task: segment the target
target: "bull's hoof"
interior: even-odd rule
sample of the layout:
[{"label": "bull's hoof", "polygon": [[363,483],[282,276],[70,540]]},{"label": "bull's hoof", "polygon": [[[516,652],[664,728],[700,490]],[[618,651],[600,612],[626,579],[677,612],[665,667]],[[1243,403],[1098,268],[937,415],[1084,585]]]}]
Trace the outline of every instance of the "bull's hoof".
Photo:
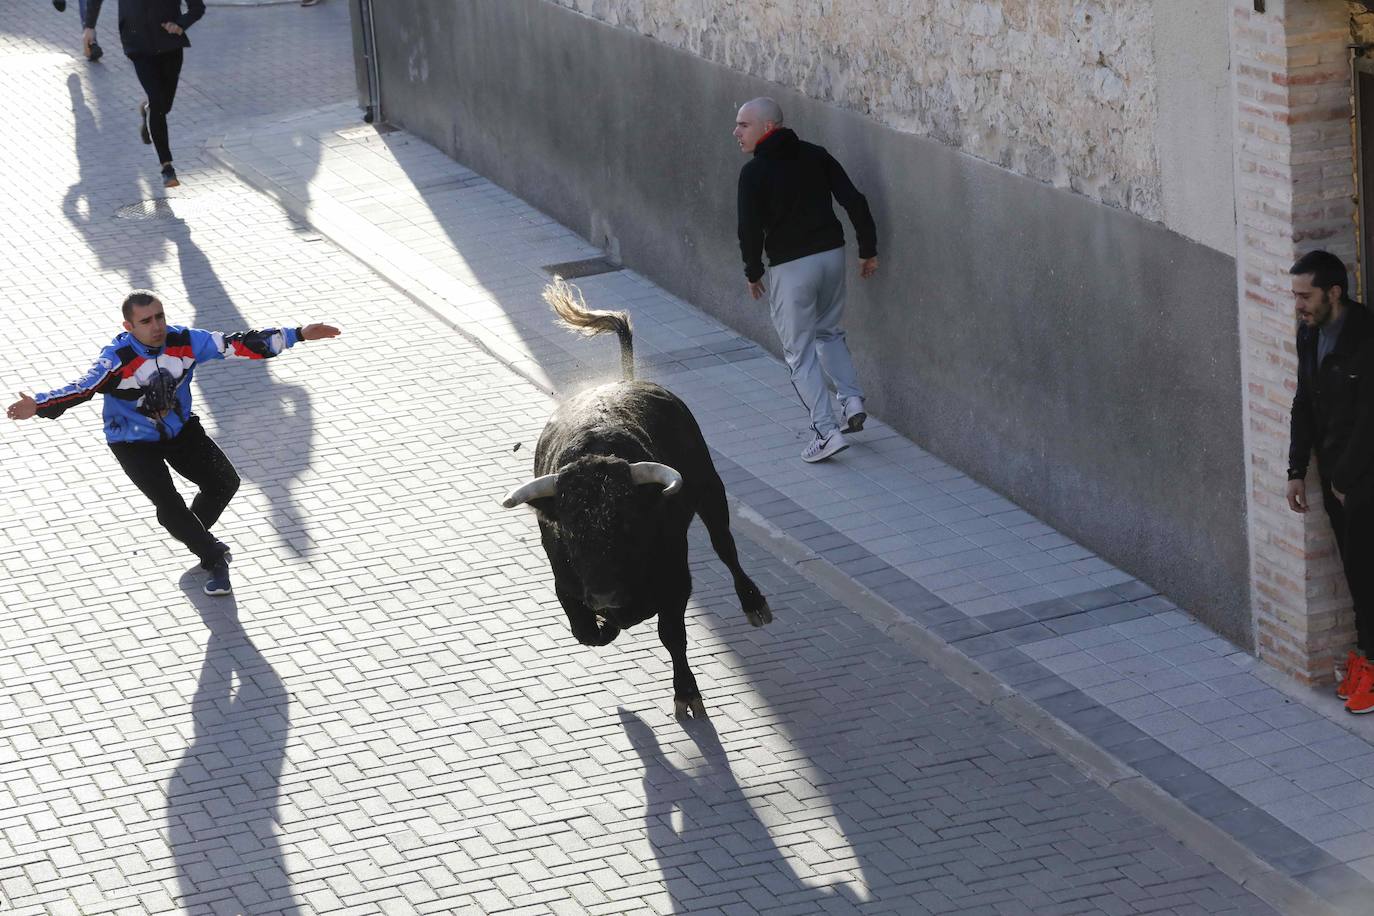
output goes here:
[{"label": "bull's hoof", "polygon": [[759,627],[769,623],[773,620],[773,616],[770,606],[765,598],[760,607],[753,610],[745,610],[746,617],[751,625],[755,627]]},{"label": "bull's hoof", "polygon": [[679,720],[685,720],[689,719],[704,720],[709,718],[706,711],[702,700],[698,698],[691,700],[685,700],[675,699],[675,718]]}]

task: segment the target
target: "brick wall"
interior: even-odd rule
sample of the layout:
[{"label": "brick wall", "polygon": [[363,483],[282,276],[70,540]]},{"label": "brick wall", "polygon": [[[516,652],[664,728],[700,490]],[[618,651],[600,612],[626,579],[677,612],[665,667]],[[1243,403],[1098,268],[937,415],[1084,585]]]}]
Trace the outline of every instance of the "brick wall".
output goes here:
[{"label": "brick wall", "polygon": [[1284,495],[1289,416],[1296,369],[1293,309],[1287,269],[1300,253],[1319,246],[1335,253],[1353,267],[1356,250],[1348,44],[1351,34],[1350,13],[1344,0],[1268,0],[1266,13],[1255,12],[1253,0],[1232,0],[1232,62],[1235,88],[1238,251],[1247,448],[1250,472],[1248,500],[1257,650],[1265,661],[1305,681],[1329,679],[1334,656],[1344,651],[1354,635],[1348,599],[1313,471],[1308,482],[1313,509],[1302,517],[1288,510]]}]

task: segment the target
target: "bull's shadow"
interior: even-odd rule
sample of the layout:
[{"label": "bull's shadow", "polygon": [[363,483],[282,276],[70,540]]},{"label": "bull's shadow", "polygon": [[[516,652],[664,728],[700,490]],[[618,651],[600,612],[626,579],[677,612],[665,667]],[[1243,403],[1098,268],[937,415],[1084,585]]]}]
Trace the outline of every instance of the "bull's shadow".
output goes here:
[{"label": "bull's shadow", "polygon": [[301,912],[294,900],[277,835],[280,782],[289,727],[289,697],[280,678],[241,627],[233,597],[209,597],[202,594],[203,573],[197,566],[182,576],[180,585],[210,631],[192,708],[194,739],[175,769],[168,786],[167,829],[179,886],[179,905],[189,914],[273,912],[295,916]]},{"label": "bull's shadow", "polygon": [[[314,435],[312,397],[306,387],[274,378],[276,369],[270,361],[246,363],[237,360],[201,366],[197,374],[200,390],[199,402],[208,408],[217,428],[216,438],[233,461],[241,477],[254,483],[272,502],[272,524],[283,545],[299,556],[309,555],[312,545],[307,523],[291,493],[309,467]],[[295,316],[259,314],[246,318],[192,235],[192,225],[175,218],[166,222],[167,236],[175,247],[191,311],[183,316],[173,304],[168,307],[169,322],[228,332],[299,320]],[[276,359],[292,359],[299,351],[282,353]],[[300,316],[302,324],[314,317]]]},{"label": "bull's shadow", "polygon": [[672,726],[690,736],[702,760],[695,772],[688,772],[668,760],[652,728],[636,714],[621,707],[618,711],[622,725],[643,766],[646,835],[660,868],[675,913],[687,912],[698,906],[704,890],[692,876],[691,863],[706,849],[717,848],[721,824],[730,824],[731,846],[741,860],[747,860],[750,875],[779,896],[786,893],[788,904],[798,912],[853,911],[861,903],[848,886],[840,883],[818,888],[808,884],[789,865],[739,785],[716,730],[709,720],[694,720]]}]

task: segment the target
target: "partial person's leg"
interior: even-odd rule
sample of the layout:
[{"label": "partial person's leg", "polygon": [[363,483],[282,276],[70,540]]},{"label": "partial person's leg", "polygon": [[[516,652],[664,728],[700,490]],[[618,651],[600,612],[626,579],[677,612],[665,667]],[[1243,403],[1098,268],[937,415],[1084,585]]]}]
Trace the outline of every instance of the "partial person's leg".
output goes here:
[{"label": "partial person's leg", "polygon": [[205,433],[198,417],[193,416],[174,440],[168,452],[168,462],[174,470],[198,486],[199,492],[192,502],[191,509],[207,530],[213,527],[240,486],[240,478],[232,463],[215,442]]},{"label": "partial person's leg", "polygon": [[207,566],[217,561],[222,551],[196,514],[189,509],[173,483],[159,443],[112,443],[110,447],[127,476],[154,505],[158,522],[175,538],[184,544]]},{"label": "partial person's leg", "polygon": [[1374,583],[1374,502],[1367,498],[1361,499],[1347,498],[1345,508],[1345,530],[1343,540],[1343,565],[1354,609],[1358,646],[1367,658],[1374,658],[1374,591],[1371,587]]},{"label": "partial person's leg", "polygon": [[130,59],[147,99],[145,121],[146,130],[156,151],[160,163],[171,162],[171,154],[168,140],[166,116],[167,91],[162,82],[162,69],[158,55],[139,55]]},{"label": "partial person's leg", "polygon": [[183,52],[179,49],[172,52],[131,58],[137,76],[148,100],[147,127],[161,164],[166,165],[172,163],[167,121],[167,116],[173,105],[183,59]]},{"label": "partial person's leg", "polygon": [[835,385],[837,395],[842,401],[851,397],[863,398],[856,370],[845,340],[845,333],[841,326],[846,292],[845,249],[836,249],[813,257],[819,258],[822,272],[818,295],[818,312],[816,326],[816,346],[821,365],[825,373]]},{"label": "partial person's leg", "polygon": [[813,255],[770,267],[765,279],[769,295],[771,316],[791,372],[791,378],[795,391],[810,415],[813,430],[822,438],[838,429],[829,393],[817,354],[815,330],[817,297],[823,272],[815,259],[822,256]]}]

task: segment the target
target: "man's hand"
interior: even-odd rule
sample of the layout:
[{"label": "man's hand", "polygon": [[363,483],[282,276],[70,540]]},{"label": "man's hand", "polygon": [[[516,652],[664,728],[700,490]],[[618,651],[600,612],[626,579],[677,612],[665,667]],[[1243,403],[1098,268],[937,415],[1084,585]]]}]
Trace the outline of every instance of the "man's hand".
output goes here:
[{"label": "man's hand", "polygon": [[310,341],[328,338],[333,338],[339,336],[341,332],[338,328],[322,323],[313,323],[302,328],[301,333],[303,340]]},{"label": "man's hand", "polygon": [[1289,507],[1293,512],[1304,513],[1308,511],[1308,504],[1306,496],[1306,484],[1304,479],[1288,480],[1286,494]]},{"label": "man's hand", "polygon": [[766,288],[762,281],[747,281],[748,290],[751,296],[754,300],[760,300],[766,293]]},{"label": "man's hand", "polygon": [[36,401],[28,394],[19,391],[20,399],[8,407],[7,416],[14,420],[25,420],[35,416],[38,408]]},{"label": "man's hand", "polygon": [[1341,505],[1345,505],[1346,495],[1333,487],[1333,485],[1332,490],[1333,495]]},{"label": "man's hand", "polygon": [[84,55],[88,58],[90,57],[91,49],[96,40],[95,30],[92,28],[85,28],[82,33],[83,49]]},{"label": "man's hand", "polygon": [[162,28],[171,35],[180,35],[184,34],[184,30],[181,26],[174,22],[162,22]]},{"label": "man's hand", "polygon": [[878,258],[875,256],[864,259],[860,259],[859,266],[859,274],[861,279],[868,279],[878,270]]}]

